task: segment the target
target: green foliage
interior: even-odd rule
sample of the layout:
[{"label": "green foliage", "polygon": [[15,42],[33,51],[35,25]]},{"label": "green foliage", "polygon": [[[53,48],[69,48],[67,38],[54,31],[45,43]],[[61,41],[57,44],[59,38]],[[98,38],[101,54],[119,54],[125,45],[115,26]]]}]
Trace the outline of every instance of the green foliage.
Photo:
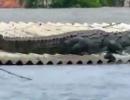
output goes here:
[{"label": "green foliage", "polygon": [[77,0],[77,3],[82,7],[97,7],[101,6],[100,0]]},{"label": "green foliage", "polygon": [[103,6],[113,6],[114,4],[114,0],[100,0],[100,2],[102,5]]},{"label": "green foliage", "polygon": [[53,7],[97,7],[101,6],[100,0],[54,0],[52,6]]},{"label": "green foliage", "polygon": [[[48,6],[45,5],[47,4],[44,4],[44,2],[46,2],[51,1],[49,0],[24,0],[24,1],[26,5],[24,6],[29,7],[33,7],[31,8],[35,7],[34,8],[38,7],[51,7],[58,8],[73,7],[93,7],[108,6],[122,6],[123,4],[123,0],[51,0],[53,2],[50,4],[48,4]],[[43,3],[40,3],[42,1]]]},{"label": "green foliage", "polygon": [[52,5],[50,6],[55,7],[62,7],[63,5],[63,1],[65,0],[53,0]]},{"label": "green foliage", "polygon": [[76,3],[77,5],[77,0],[64,0],[64,6],[67,7],[75,7]]},{"label": "green foliage", "polygon": [[76,2],[76,0],[53,0],[52,5],[50,6],[55,7],[71,7],[75,6]]}]

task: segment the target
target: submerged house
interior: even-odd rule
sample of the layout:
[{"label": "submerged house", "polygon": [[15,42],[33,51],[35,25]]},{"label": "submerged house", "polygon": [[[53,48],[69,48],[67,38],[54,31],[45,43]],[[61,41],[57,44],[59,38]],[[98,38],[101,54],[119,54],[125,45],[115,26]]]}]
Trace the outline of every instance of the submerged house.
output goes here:
[{"label": "submerged house", "polygon": [[26,7],[38,7],[49,8],[52,3],[52,0],[0,0],[0,8],[13,8]]},{"label": "submerged house", "polygon": [[16,8],[21,7],[19,0],[0,0],[0,8]]}]

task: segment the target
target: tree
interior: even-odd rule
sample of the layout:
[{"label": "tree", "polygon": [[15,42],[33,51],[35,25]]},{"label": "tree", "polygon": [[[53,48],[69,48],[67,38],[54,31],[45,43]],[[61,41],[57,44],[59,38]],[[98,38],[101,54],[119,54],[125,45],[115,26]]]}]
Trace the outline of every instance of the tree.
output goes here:
[{"label": "tree", "polygon": [[25,7],[29,7],[28,8],[32,7],[36,7],[36,4],[37,0],[24,0]]},{"label": "tree", "polygon": [[83,7],[97,7],[101,6],[100,0],[53,0],[52,5],[52,7],[78,7],[76,6]]},{"label": "tree", "polygon": [[124,0],[113,0],[114,4],[114,6],[123,6],[124,2]]},{"label": "tree", "polygon": [[117,0],[100,0],[100,2],[102,5],[103,6],[114,6],[115,5],[115,1],[119,1]]},{"label": "tree", "polygon": [[124,3],[124,7],[130,7],[130,0],[125,0]]},{"label": "tree", "polygon": [[[52,7],[58,8],[58,7],[62,8],[69,7],[93,7],[108,6],[123,6],[123,5],[127,7],[129,7],[130,5],[130,0],[19,0],[21,2],[19,3],[26,6],[24,7],[43,7],[47,8]],[[24,3],[22,2],[24,1]]]},{"label": "tree", "polygon": [[77,3],[82,7],[97,7],[101,6],[101,4],[100,0],[77,0]]},{"label": "tree", "polygon": [[53,0],[52,3],[52,5],[50,6],[55,7],[63,7],[64,5],[64,0]]}]

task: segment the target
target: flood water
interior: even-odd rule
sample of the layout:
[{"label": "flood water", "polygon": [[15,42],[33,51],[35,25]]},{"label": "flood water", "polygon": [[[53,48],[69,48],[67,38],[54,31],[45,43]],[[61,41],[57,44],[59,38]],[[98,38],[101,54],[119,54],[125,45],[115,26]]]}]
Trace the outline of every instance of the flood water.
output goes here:
[{"label": "flood water", "polygon": [[0,9],[0,21],[7,21],[5,22],[14,21],[23,21],[27,22],[31,21],[35,22],[39,21],[46,22],[50,21],[53,22],[70,22],[75,23],[73,22],[85,23],[83,22],[93,23],[97,22],[98,23],[106,22],[110,23],[115,22],[119,23],[122,22],[126,23],[130,23],[130,17],[129,19],[130,13],[130,8],[109,8],[105,7],[107,8],[88,8],[84,9],[80,8],[60,9]]},{"label": "flood water", "polygon": [[62,100],[113,100],[129,100],[130,96],[130,66],[128,65],[99,65],[89,66],[85,65],[87,66],[20,66],[22,67],[14,66],[3,66],[2,68],[8,71],[31,79],[32,80],[29,80],[11,75],[10,74],[0,70],[0,100]]}]

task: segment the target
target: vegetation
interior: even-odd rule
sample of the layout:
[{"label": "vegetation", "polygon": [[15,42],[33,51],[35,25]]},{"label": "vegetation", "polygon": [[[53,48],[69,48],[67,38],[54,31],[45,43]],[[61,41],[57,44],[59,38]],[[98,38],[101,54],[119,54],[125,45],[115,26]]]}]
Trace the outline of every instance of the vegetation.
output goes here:
[{"label": "vegetation", "polygon": [[58,8],[73,7],[94,7],[109,6],[123,6],[124,0],[24,0],[25,7],[35,7],[33,8],[40,7],[51,7]]}]

